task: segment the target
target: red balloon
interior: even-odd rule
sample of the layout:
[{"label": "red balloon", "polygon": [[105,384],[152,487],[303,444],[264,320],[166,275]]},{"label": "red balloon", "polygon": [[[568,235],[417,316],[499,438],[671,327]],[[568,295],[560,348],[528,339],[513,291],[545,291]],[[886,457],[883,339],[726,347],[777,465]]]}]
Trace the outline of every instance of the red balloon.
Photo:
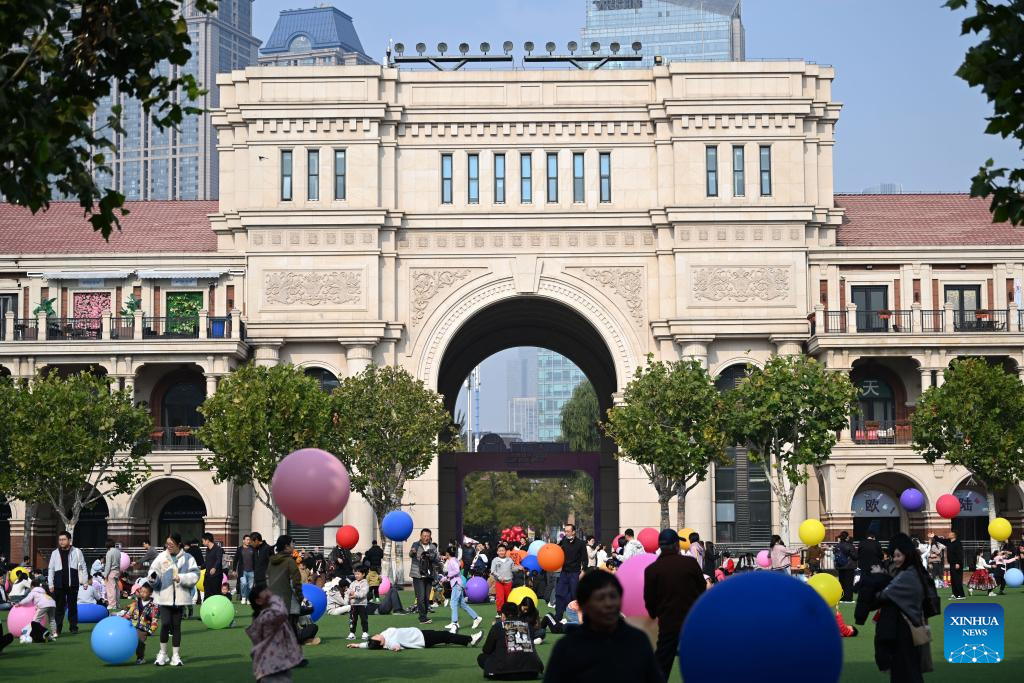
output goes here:
[{"label": "red balloon", "polygon": [[652,528],[645,528],[638,533],[637,539],[643,546],[646,552],[651,553],[655,552],[658,548],[658,540],[659,532]]},{"label": "red balloon", "polygon": [[336,533],[336,544],[344,549],[351,550],[358,544],[359,538],[359,534],[356,528],[350,525],[346,525],[339,528]]},{"label": "red balloon", "polygon": [[961,504],[958,498],[951,494],[944,494],[937,499],[936,506],[936,510],[941,517],[948,519],[953,519],[961,512]]}]

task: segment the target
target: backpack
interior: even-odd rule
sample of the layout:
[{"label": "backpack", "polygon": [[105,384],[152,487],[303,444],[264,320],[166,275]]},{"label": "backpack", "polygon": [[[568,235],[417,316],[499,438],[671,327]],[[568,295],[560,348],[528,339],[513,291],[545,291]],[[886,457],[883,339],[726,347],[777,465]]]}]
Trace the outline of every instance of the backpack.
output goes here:
[{"label": "backpack", "polygon": [[843,550],[841,545],[836,545],[834,552],[834,559],[835,567],[838,569],[846,567],[850,560],[849,555]]}]

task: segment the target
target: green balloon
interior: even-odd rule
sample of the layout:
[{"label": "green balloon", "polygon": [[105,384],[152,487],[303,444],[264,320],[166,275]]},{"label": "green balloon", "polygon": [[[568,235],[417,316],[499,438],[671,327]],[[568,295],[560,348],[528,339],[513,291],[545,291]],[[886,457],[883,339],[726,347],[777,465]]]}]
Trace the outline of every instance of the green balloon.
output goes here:
[{"label": "green balloon", "polygon": [[201,620],[209,629],[216,630],[227,628],[235,618],[234,606],[228,598],[224,596],[218,595],[203,601],[201,608]]}]

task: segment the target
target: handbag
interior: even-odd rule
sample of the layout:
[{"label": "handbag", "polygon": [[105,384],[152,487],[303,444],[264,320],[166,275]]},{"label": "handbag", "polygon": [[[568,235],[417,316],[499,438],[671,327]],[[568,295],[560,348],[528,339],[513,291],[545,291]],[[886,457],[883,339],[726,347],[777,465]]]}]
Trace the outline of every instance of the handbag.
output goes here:
[{"label": "handbag", "polygon": [[931,641],[931,630],[927,623],[919,626],[914,625],[908,617],[901,612],[901,616],[907,624],[910,630],[913,644],[916,646],[928,645]]}]

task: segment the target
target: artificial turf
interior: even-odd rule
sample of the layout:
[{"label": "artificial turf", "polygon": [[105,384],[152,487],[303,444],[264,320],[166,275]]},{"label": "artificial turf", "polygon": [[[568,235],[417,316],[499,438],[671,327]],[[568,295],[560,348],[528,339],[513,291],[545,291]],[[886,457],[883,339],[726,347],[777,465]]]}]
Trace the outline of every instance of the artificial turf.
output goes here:
[{"label": "artificial turf", "polygon": [[[217,683],[223,681],[251,681],[250,642],[242,629],[250,623],[251,608],[236,603],[237,626],[221,631],[208,631],[197,618],[183,624],[183,668],[155,667],[152,663],[159,648],[155,638],[147,646],[147,665],[106,666],[92,654],[89,643],[90,625],[82,625],[79,635],[66,634],[54,643],[26,645],[15,642],[0,654],[0,681],[127,681],[140,680]],[[449,682],[482,680],[476,661],[477,648],[445,647],[396,653],[345,649],[349,617],[324,617],[319,621],[322,644],[304,649],[310,665],[293,673],[296,682],[354,680],[364,683],[406,680]],[[978,681],[997,683],[1024,680],[1024,589],[1010,589],[1004,597],[969,597],[967,602],[997,602],[1005,607],[1005,660],[1000,664],[980,665],[950,664],[942,658],[941,620],[932,619],[935,672],[926,676],[927,683]],[[879,673],[873,659],[873,627],[870,623],[861,628],[860,637],[843,639],[845,659],[842,682],[888,681],[888,674]],[[801,668],[798,644],[791,655],[780,651],[778,661],[765,663],[765,671],[789,670],[786,681],[815,681],[814,672]],[[390,626],[416,626],[415,615],[369,617],[371,633]],[[730,642],[727,634],[723,634],[721,654],[707,653],[711,657],[735,657],[741,652],[742,644]],[[442,628],[449,620],[449,609],[438,607],[428,628]],[[485,618],[484,628],[494,616],[493,606],[477,604],[474,608]],[[554,641],[550,638],[539,647],[542,658],[548,658]],[[853,605],[840,606],[847,623],[853,624]],[[940,591],[944,605],[950,604],[948,590]],[[462,633],[469,633],[468,620],[464,615]],[[679,681],[677,667],[671,680]],[[410,591],[401,595],[408,602]],[[758,680],[775,680],[766,675]]]}]

